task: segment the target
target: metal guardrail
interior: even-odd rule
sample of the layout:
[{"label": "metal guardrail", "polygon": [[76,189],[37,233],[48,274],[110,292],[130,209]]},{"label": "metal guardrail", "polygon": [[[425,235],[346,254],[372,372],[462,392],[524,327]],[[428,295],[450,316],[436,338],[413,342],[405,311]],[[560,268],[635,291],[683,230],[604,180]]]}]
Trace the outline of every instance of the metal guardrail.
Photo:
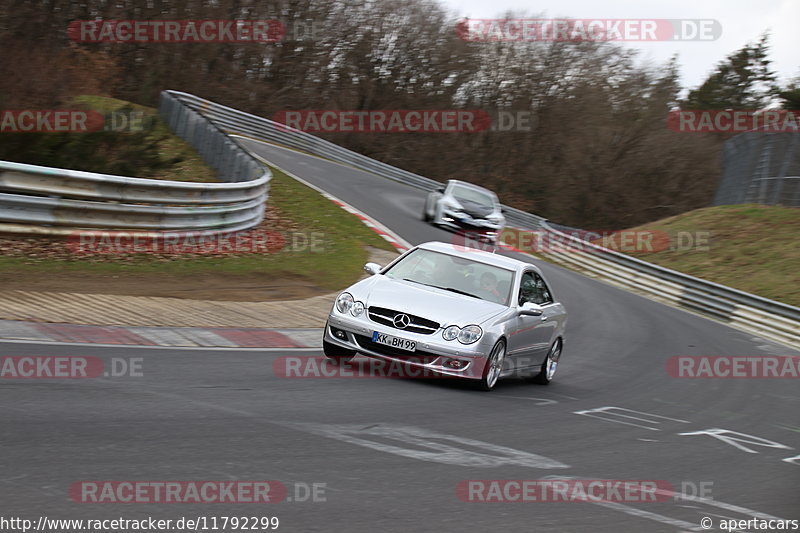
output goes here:
[{"label": "metal guardrail", "polygon": [[256,226],[263,218],[271,174],[269,170],[217,127],[165,91],[161,98],[160,112],[177,134],[195,147],[208,164],[217,170],[219,178],[229,183],[202,183],[159,180],[101,174],[0,161],[0,230],[17,233],[63,234],[84,229],[103,229],[119,231],[145,231],[150,236],[159,231],[199,233],[206,235],[244,230]]},{"label": "metal guardrail", "polygon": [[738,328],[791,345],[800,346],[800,308],[754,295],[735,289],[685,274],[607,249],[565,233],[544,222],[541,229],[556,236],[563,250],[553,247],[545,255],[557,261],[628,289],[645,294],[661,301],[715,318]]}]

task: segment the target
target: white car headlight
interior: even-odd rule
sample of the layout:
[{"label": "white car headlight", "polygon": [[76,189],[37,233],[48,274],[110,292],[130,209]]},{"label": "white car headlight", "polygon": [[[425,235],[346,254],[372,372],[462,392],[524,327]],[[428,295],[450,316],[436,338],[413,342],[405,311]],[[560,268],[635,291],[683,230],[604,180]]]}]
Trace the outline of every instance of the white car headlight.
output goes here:
[{"label": "white car headlight", "polygon": [[364,305],[363,303],[359,301],[355,301],[351,307],[350,312],[354,317],[356,317],[362,314],[364,310]]},{"label": "white car headlight", "polygon": [[452,341],[458,337],[460,330],[460,328],[454,325],[450,326],[443,331],[443,338],[448,341]]},{"label": "white car headlight", "polygon": [[336,306],[337,310],[341,313],[345,313],[349,312],[354,302],[354,297],[349,293],[345,292],[340,294],[336,301]]},{"label": "white car headlight", "polygon": [[475,325],[469,325],[462,329],[458,334],[458,341],[464,344],[471,344],[477,342],[481,338],[482,334],[482,330],[479,326]]}]

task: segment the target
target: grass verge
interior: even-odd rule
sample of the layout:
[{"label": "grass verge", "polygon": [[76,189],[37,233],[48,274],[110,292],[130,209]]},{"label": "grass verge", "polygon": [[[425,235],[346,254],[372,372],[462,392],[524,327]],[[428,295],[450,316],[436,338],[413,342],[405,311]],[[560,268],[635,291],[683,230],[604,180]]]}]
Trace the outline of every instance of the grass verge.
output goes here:
[{"label": "grass verge", "polygon": [[78,132],[2,133],[3,141],[0,145],[0,159],[22,163],[108,174],[166,180],[208,182],[217,181],[215,171],[205,163],[190,145],[175,135],[160,117],[156,109],[106,97],[85,95],[74,98],[67,107],[75,110],[94,111],[104,116],[105,120],[102,130],[93,132]]},{"label": "grass verge", "polygon": [[[691,275],[795,306],[800,306],[800,247],[797,242],[800,231],[800,209],[794,208],[746,204],[703,208],[642,226],[634,229],[639,230],[659,230],[668,233],[673,239],[669,248],[651,253],[635,253],[637,258]],[[705,238],[705,231],[709,238],[707,246],[690,246],[688,241]]]}]

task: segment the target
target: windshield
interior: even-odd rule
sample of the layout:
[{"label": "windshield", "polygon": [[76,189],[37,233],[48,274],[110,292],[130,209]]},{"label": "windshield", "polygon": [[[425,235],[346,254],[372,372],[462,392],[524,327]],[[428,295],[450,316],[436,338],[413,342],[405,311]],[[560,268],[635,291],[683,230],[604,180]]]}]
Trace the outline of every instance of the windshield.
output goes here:
[{"label": "windshield", "polygon": [[390,278],[400,279],[451,291],[460,294],[508,306],[514,273],[513,271],[472,260],[423,249],[415,249],[383,274]]},{"label": "windshield", "polygon": [[455,184],[452,188],[450,192],[457,200],[464,200],[474,202],[483,205],[493,207],[494,205],[494,198],[490,195],[477,189],[470,187]]}]

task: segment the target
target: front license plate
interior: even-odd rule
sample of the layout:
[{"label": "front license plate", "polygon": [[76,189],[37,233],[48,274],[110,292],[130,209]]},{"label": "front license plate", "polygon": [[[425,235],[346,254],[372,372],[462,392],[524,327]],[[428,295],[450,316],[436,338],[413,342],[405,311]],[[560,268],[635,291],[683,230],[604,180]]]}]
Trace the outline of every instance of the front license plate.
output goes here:
[{"label": "front license plate", "polygon": [[375,331],[373,332],[372,341],[376,343],[412,352],[416,350],[416,342],[409,340],[396,337]]}]

